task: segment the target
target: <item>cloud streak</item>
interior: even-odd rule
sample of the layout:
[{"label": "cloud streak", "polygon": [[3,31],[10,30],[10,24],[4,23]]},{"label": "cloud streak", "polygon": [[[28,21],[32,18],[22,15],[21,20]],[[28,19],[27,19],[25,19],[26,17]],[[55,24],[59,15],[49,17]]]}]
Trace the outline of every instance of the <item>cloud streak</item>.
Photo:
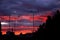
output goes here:
[{"label": "cloud streak", "polygon": [[[11,22],[10,22],[11,24],[10,25],[13,25],[11,27],[15,26],[13,24],[15,24],[15,22],[12,22],[12,21],[15,21],[18,20],[18,21],[16,25],[18,25],[17,27],[20,27],[21,28],[21,26],[23,26],[23,29],[21,29],[22,31],[20,31],[20,32],[27,33],[29,31],[31,33],[31,30],[29,30],[27,31],[27,29],[30,29],[31,26],[31,29],[34,29],[32,28],[33,27],[33,14],[34,14],[34,27],[36,27],[38,26],[44,22],[46,22],[46,20],[48,15],[53,15],[53,11],[57,10],[57,9],[60,9],[60,0],[0,0],[0,16],[2,16],[2,20],[1,21],[3,21],[3,22],[8,22],[9,21],[9,17],[6,16],[14,16],[14,17],[12,17],[10,18]],[[8,28],[9,25],[3,25],[3,29],[4,27],[7,27],[6,29]],[[19,31],[15,33],[18,34],[19,33]],[[19,18],[15,16],[20,16]],[[23,30],[26,30],[26,31],[23,31]],[[3,16],[5,16],[4,18]],[[18,30],[20,30],[19,28]],[[3,33],[5,33],[4,31]],[[26,28],[26,27],[28,27]],[[1,18],[1,17],[0,17]]]},{"label": "cloud streak", "polygon": [[[1,10],[5,12],[5,13],[12,14],[18,14],[16,15],[21,14],[23,13],[24,15],[24,12],[32,13],[35,12],[33,13],[39,12],[43,12],[49,10],[53,10],[55,8],[60,8],[60,4],[59,6],[60,2],[60,0],[4,0],[0,2],[2,3],[1,4],[0,7],[1,5],[0,10]],[[15,11],[17,12],[14,12]]]}]

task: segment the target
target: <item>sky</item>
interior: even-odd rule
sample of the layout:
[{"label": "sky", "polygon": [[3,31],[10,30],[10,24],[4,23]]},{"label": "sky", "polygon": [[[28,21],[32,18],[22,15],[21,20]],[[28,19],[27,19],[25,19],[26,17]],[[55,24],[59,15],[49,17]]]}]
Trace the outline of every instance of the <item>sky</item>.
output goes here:
[{"label": "sky", "polygon": [[[18,34],[22,32],[24,35],[25,33],[32,33],[34,29],[35,32],[38,29],[38,27],[41,24],[45,22],[46,22],[47,17],[49,14],[50,16],[54,14],[53,12],[56,11],[57,9],[60,9],[60,0],[0,0],[0,20],[2,22],[2,32],[3,32],[3,35],[8,29],[9,28],[9,24],[11,26],[11,30],[14,27],[14,32],[15,32],[15,34]],[[9,16],[10,16],[10,22],[9,22]],[[4,22],[5,24],[3,24]],[[34,24],[34,27],[33,24]],[[35,15],[33,16],[33,15]],[[34,19],[33,18],[34,17]],[[33,23],[33,22],[35,22]],[[6,24],[6,23],[8,23]],[[34,20],[34,21],[33,20]]]}]

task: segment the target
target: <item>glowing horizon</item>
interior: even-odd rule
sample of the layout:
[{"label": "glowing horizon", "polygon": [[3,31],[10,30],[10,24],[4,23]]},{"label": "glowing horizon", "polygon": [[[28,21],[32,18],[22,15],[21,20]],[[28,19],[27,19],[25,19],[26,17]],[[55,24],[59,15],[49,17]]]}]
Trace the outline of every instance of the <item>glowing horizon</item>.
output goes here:
[{"label": "glowing horizon", "polygon": [[[10,32],[13,27],[15,35],[19,35],[21,32],[23,34],[30,33],[34,32],[38,30],[38,26],[40,25],[37,25],[33,27],[33,17],[31,16],[18,16],[20,17],[14,16],[10,16],[10,18],[9,20],[9,16],[0,16],[0,18],[2,26],[2,34],[6,34],[6,32],[10,29]],[[34,18],[34,22],[37,21],[41,22],[45,22],[47,18],[46,16],[41,16],[35,15]],[[27,23],[23,22],[19,22],[20,20],[24,19],[22,20],[26,19],[24,20],[29,20],[31,22],[25,22]],[[15,25],[17,27],[14,27],[14,23]],[[20,26],[18,26],[19,23]],[[10,22],[9,23],[9,21],[10,21]],[[39,24],[39,23],[38,22],[38,24]],[[22,24],[22,25],[21,26],[21,24]],[[10,24],[10,27],[9,26]],[[16,28],[17,28],[17,29],[16,30]],[[33,32],[33,30],[34,30],[34,31]]]}]

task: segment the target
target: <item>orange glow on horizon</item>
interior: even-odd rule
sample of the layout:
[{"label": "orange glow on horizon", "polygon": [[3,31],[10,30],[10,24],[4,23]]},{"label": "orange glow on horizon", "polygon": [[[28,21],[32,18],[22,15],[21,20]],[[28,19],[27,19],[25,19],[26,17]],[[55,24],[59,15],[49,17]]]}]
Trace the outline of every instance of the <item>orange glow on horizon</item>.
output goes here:
[{"label": "orange glow on horizon", "polygon": [[[16,34],[14,35],[19,35],[21,32],[23,34],[35,32],[37,31],[39,27],[32,27],[22,26],[18,26],[20,27],[16,27],[23,30],[16,30],[16,29],[12,31]],[[3,27],[2,29],[2,33],[3,35],[6,34],[6,33],[9,28],[10,27]],[[13,30],[9,30],[11,31]],[[11,28],[12,28],[12,27],[11,26]],[[26,29],[26,30],[25,31],[25,29]]]},{"label": "orange glow on horizon", "polygon": [[[15,31],[14,34],[16,35],[20,35],[22,33],[23,34],[32,33],[32,31],[30,30],[24,30],[20,31]],[[6,31],[2,31],[2,35],[5,35],[6,33]]]},{"label": "orange glow on horizon", "polygon": [[[28,15],[18,16],[9,16],[11,17],[7,16],[0,16],[0,20],[3,21],[1,20],[6,21],[10,21],[8,20],[15,21],[19,21],[23,19],[24,19],[28,20],[32,22],[35,21],[46,22],[47,16],[51,14],[49,14],[42,16],[38,15],[34,15],[34,20],[32,15]],[[30,30],[29,27],[25,26],[19,26],[17,27],[22,29],[25,28],[28,30],[16,30],[14,31],[15,35],[19,35],[20,33],[24,34],[28,33],[32,33],[34,28],[35,32],[34,30],[35,33],[38,29],[38,27],[33,27],[35,28],[31,27],[30,26]],[[3,36],[5,33],[6,35],[6,32],[9,28],[9,26],[3,26],[2,31]],[[47,11],[47,13],[48,13],[48,12]],[[50,13],[50,12],[49,11],[49,13]],[[11,28],[12,28],[12,27],[11,26]]]},{"label": "orange glow on horizon", "polygon": [[[33,21],[33,16],[18,16],[20,17],[16,16],[10,16],[10,18],[9,20],[9,16],[0,16],[0,20],[4,20],[3,21],[7,20],[7,21],[11,20],[15,21],[18,20],[16,21],[23,19],[30,20],[28,21]],[[17,27],[23,29],[24,28],[28,30],[16,30],[14,31],[15,35],[19,35],[20,33],[24,34],[28,33],[32,33],[34,28],[34,32],[37,31],[38,27],[31,27],[23,26],[19,26]],[[35,15],[34,17],[34,21],[40,21],[45,22],[47,18],[48,17],[44,16]],[[6,35],[6,32],[9,28],[9,26],[3,26],[2,31],[3,36],[5,33]],[[12,28],[11,26],[10,28]]]}]

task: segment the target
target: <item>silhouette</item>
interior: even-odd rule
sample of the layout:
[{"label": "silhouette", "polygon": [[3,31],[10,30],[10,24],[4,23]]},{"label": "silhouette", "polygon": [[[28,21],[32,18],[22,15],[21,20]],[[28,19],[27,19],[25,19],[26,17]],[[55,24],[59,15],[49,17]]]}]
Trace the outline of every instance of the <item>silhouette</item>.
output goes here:
[{"label": "silhouette", "polygon": [[20,35],[15,35],[13,31],[13,28],[12,31],[8,31],[6,33],[8,34],[2,35],[1,28],[1,21],[0,24],[0,40],[54,40],[59,39],[60,33],[60,18],[59,20],[60,16],[60,13],[58,9],[55,14],[52,18],[49,16],[47,16],[47,18],[46,23],[44,23],[41,25],[39,25],[39,28],[36,32],[24,34],[21,33]]},{"label": "silhouette", "polygon": [[[58,39],[58,38],[60,31],[59,32],[60,24],[60,18],[59,20],[60,16],[60,13],[58,9],[57,11],[53,17],[52,18],[49,16],[48,16],[45,24],[39,26],[39,28],[37,32],[35,33],[37,40],[50,40],[48,39],[53,40]],[[44,27],[44,25],[45,25],[45,26]]]},{"label": "silhouette", "polygon": [[1,28],[1,21],[0,23],[0,39],[2,39],[2,35]]}]

